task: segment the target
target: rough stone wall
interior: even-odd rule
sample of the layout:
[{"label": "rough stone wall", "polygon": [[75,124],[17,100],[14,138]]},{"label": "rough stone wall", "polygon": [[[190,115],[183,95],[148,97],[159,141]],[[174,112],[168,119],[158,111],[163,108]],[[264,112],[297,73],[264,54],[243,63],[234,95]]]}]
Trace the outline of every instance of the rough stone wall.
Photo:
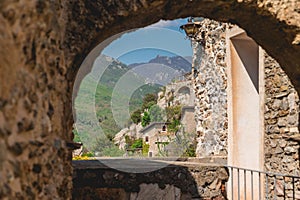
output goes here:
[{"label": "rough stone wall", "polygon": [[159,92],[158,95],[158,100],[157,104],[163,109],[169,106],[179,105],[186,106],[194,106],[195,102],[195,94],[193,88],[192,77],[189,75],[184,78],[184,80],[179,80],[171,83],[165,86],[166,87],[165,91]]},{"label": "rough stone wall", "polygon": [[198,42],[193,41],[193,51],[195,56],[193,56],[193,67],[192,71],[194,79],[194,88],[196,96],[196,103],[195,116],[197,125],[198,143],[196,152],[198,157],[213,156],[219,155],[222,156],[227,155],[227,136],[228,132],[227,128],[228,124],[227,111],[227,94],[226,90],[227,86],[227,81],[225,55],[226,51],[225,38],[225,32],[227,24],[214,21],[205,18],[201,23],[201,27],[198,34]]},{"label": "rough stone wall", "polygon": [[[224,34],[229,25],[206,19],[200,23],[202,24],[197,37],[198,42],[193,42],[194,57],[193,63],[194,87],[196,95],[196,111],[195,115],[197,123],[198,142],[197,153],[198,157],[214,155],[227,155],[227,136],[228,132],[227,121],[227,77],[226,64],[224,60],[226,55]],[[271,57],[265,53],[263,60],[265,71],[265,138],[264,142],[265,154],[265,170],[275,172],[298,175],[299,173],[299,143],[292,141],[288,138],[299,134],[299,97],[294,87],[285,73],[276,61]],[[219,150],[223,150],[222,154]]]},{"label": "rough stone wall", "polygon": [[289,136],[299,134],[298,125],[299,127],[299,97],[293,86],[287,76],[276,61],[266,54],[264,62],[265,66],[265,141],[266,169],[270,171],[283,172],[297,175],[299,172],[299,157],[298,152],[299,146],[297,142],[293,141],[289,141]]},{"label": "rough stone wall", "polygon": [[194,106],[190,106],[186,107],[182,107],[181,120],[182,125],[185,133],[190,133],[195,134],[196,132],[196,125],[195,114],[195,110]]},{"label": "rough stone wall", "polygon": [[[183,200],[190,199],[217,200],[225,200],[226,198],[225,184],[228,179],[228,173],[225,167],[217,166],[206,166],[202,164],[190,165],[182,163],[169,165],[164,168],[155,171],[144,173],[128,173],[105,167],[101,162],[95,160],[86,162],[80,161],[73,162],[74,167],[73,184],[74,182],[73,199],[95,199],[130,200],[153,199]],[[143,164],[145,168],[152,165]]]},{"label": "rough stone wall", "polygon": [[[299,176],[299,143],[290,140],[289,138],[299,134],[299,97],[294,87],[287,76],[275,60],[265,53],[264,61],[265,69],[265,138],[264,142],[265,160],[265,170],[285,174],[289,174]],[[292,184],[291,179],[287,179],[286,182],[287,192],[291,195]],[[269,177],[269,188],[273,191],[270,191],[270,195],[273,195],[274,185],[274,180]],[[295,187],[299,188],[300,185],[298,181]]]},{"label": "rough stone wall", "polygon": [[0,199],[68,199],[70,196],[72,183],[71,182],[71,153],[66,147],[66,141],[71,141],[71,134],[68,127],[71,126],[71,86],[66,77],[66,69],[64,53],[62,48],[64,27],[62,5],[59,1],[0,1],[0,8],[0,82]]},{"label": "rough stone wall", "polygon": [[300,47],[299,32],[300,25],[299,0],[266,0],[206,1],[166,0],[104,1],[100,0],[90,1],[83,0],[75,1],[59,0],[55,1],[29,0],[0,0],[0,7],[0,90],[0,198],[17,199],[34,197],[38,198],[67,199],[70,193],[70,183],[69,176],[71,172],[69,154],[65,147],[65,141],[71,140],[71,86],[81,63],[89,51],[100,42],[112,35],[129,29],[145,26],[162,19],[172,19],[194,15],[201,15],[219,20],[237,23],[243,28],[262,46],[281,63],[297,90],[300,91],[300,62],[299,51]]}]

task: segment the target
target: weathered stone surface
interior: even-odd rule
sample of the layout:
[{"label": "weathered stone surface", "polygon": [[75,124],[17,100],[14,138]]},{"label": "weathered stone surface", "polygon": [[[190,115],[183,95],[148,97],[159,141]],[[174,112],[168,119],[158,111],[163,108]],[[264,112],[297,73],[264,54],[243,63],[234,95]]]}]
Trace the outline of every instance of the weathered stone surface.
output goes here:
[{"label": "weathered stone surface", "polygon": [[[227,110],[222,108],[226,108],[227,100],[227,94],[220,89],[220,85],[226,87],[226,81],[227,73],[221,74],[219,69],[226,72],[226,65],[220,65],[214,60],[219,59],[217,55],[219,51],[223,52],[223,57],[225,56],[224,43],[221,38],[226,28],[231,26],[205,19],[201,24],[198,37],[200,42],[194,45],[194,54],[196,54],[193,62],[194,70],[194,77],[196,97],[197,97],[196,112],[197,128],[199,136],[197,150],[198,156],[219,155],[220,146],[225,149],[227,148],[227,126],[219,126],[221,121],[227,121]],[[270,171],[274,171],[289,174],[300,163],[297,156],[299,145],[285,139],[282,135],[291,135],[298,133],[298,129],[292,127],[299,127],[299,97],[294,87],[287,76],[277,62],[267,54],[265,52],[263,60],[265,69],[265,107],[265,122],[264,120],[265,134],[264,146],[265,152],[265,168]],[[213,27],[219,31],[213,36],[209,35]],[[224,134],[225,139],[223,144],[219,142],[219,138],[224,137],[220,134]],[[212,40],[212,36],[214,40],[213,47],[208,41]],[[214,101],[214,96],[218,96],[218,101]],[[214,82],[214,85],[210,84],[210,80]],[[202,57],[199,48],[203,52]],[[218,48],[218,52],[213,50]],[[218,108],[216,111],[212,108]]]},{"label": "weathered stone surface", "polygon": [[[73,180],[74,186],[73,195],[73,199],[108,199],[106,198],[119,200],[121,195],[122,199],[136,200],[137,199],[168,199],[172,200],[195,199],[225,199],[225,191],[223,190],[228,179],[228,172],[226,168],[221,166],[207,166],[204,164],[187,164],[180,162],[171,164],[163,168],[151,172],[143,173],[129,173],[120,171],[106,167],[100,161],[95,160],[91,161],[73,161],[74,171]],[[114,194],[116,191],[120,196]],[[154,163],[158,161],[149,161]],[[123,162],[120,160],[116,162]]]},{"label": "weathered stone surface", "polygon": [[[100,42],[116,33],[133,28],[142,27],[162,19],[172,19],[182,17],[201,15],[219,20],[237,23],[246,30],[248,34],[281,63],[297,90],[300,91],[299,22],[300,24],[299,1],[295,0],[263,0],[259,1],[249,0],[223,1],[189,1],[183,0],[173,1],[169,0],[153,1],[84,1],[37,1],[22,0],[16,1],[4,0],[0,1],[0,58],[1,62],[0,79],[0,137],[5,149],[13,145],[11,141],[28,143],[28,141],[42,138],[46,147],[33,147],[27,144],[18,157],[8,154],[2,162],[3,168],[1,172],[11,171],[13,163],[19,161],[24,169],[31,171],[20,177],[21,192],[17,192],[17,187],[10,187],[7,177],[0,177],[0,198],[5,197],[9,199],[20,199],[28,197],[59,199],[70,199],[71,182],[69,178],[71,173],[70,152],[63,148],[55,148],[52,142],[56,139],[61,140],[62,144],[72,139],[71,93],[75,75],[88,52]],[[42,170],[43,175],[40,179],[30,169],[32,163],[43,163],[47,161],[55,173],[50,173],[46,168]],[[28,119],[30,125],[18,124],[24,118]],[[280,88],[270,89],[270,95],[274,95]],[[27,156],[35,150],[40,156]],[[35,183],[42,188],[30,187],[31,183]],[[284,93],[285,88],[281,88]]]},{"label": "weathered stone surface", "polygon": [[[5,157],[1,156],[1,171],[11,176],[2,176],[0,180],[0,199],[66,199],[70,197],[71,182],[69,178],[71,174],[70,153],[68,149],[52,149],[52,141],[57,139],[63,142],[72,140],[70,129],[72,124],[71,107],[71,87],[72,83],[67,81],[64,74],[59,74],[58,68],[66,68],[64,50],[62,49],[64,24],[62,5],[59,1],[48,2],[40,1],[1,1],[0,6],[0,55],[1,65],[0,80],[5,82],[0,84],[0,143],[3,148],[1,152],[6,153]],[[49,100],[56,110],[55,116],[46,123],[54,129],[44,128],[43,122],[47,117]],[[43,167],[47,162],[54,171],[49,171]],[[51,59],[60,60],[53,66]],[[60,188],[65,188],[61,192]]]},{"label": "weathered stone surface", "polygon": [[225,57],[226,50],[225,41],[225,31],[228,25],[226,24],[207,19],[205,19],[201,22],[201,26],[197,37],[203,42],[193,42],[193,51],[194,53],[192,74],[194,78],[194,86],[195,94],[197,99],[196,104],[195,115],[197,126],[197,132],[200,137],[197,139],[198,143],[196,152],[198,157],[202,157],[214,155],[226,155],[227,143],[227,94],[225,88],[227,88],[227,79]]},{"label": "weathered stone surface", "polygon": [[[266,54],[265,57],[265,90],[266,94],[265,103],[266,107],[270,108],[269,110],[265,110],[265,128],[266,132],[265,137],[265,145],[264,149],[265,153],[265,169],[269,171],[287,174],[295,174],[295,169],[299,169],[299,159],[298,153],[299,145],[291,141],[287,141],[282,135],[291,135],[298,134],[298,128],[292,128],[299,125],[299,99],[298,95],[290,81],[277,62]],[[273,198],[272,186],[272,182],[268,184],[271,189],[270,194],[270,198]],[[291,182],[286,181],[286,186],[291,185]],[[279,144],[274,146],[274,143]]]}]

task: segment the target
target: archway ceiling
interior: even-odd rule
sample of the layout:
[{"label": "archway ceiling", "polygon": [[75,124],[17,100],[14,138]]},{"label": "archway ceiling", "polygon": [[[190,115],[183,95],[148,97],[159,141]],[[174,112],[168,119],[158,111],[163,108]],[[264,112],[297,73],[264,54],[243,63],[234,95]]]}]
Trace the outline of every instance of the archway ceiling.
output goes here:
[{"label": "archway ceiling", "polygon": [[[66,47],[66,54],[69,58],[69,65],[72,65],[72,72],[77,70],[87,54],[98,44],[108,38],[120,32],[153,24],[161,19],[171,19],[182,18],[190,16],[200,16],[224,22],[229,22],[237,25],[246,30],[247,34],[251,37],[273,57],[278,61],[291,80],[298,92],[300,92],[300,45],[295,39],[300,32],[300,13],[296,10],[300,3],[295,0],[290,1],[292,7],[292,11],[280,9],[282,7],[275,7],[282,1],[276,1],[278,4],[268,4],[263,0],[259,2],[250,0],[241,1],[229,0],[175,0],[151,0],[119,1],[113,0],[107,1],[97,0],[93,1],[85,0],[81,0],[74,2],[71,1],[66,4],[68,21],[66,25],[65,43]],[[283,12],[287,12],[285,16]],[[73,77],[76,74],[72,73]]]}]

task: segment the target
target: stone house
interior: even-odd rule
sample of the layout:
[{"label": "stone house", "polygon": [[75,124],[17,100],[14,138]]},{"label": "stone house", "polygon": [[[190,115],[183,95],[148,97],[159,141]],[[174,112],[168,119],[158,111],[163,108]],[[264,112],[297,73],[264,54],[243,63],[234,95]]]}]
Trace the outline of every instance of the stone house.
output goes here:
[{"label": "stone house", "polygon": [[153,122],[144,128],[140,130],[140,132],[142,136],[143,141],[147,144],[149,144],[149,151],[148,153],[149,157],[155,156],[159,156],[159,151],[164,151],[165,146],[176,136],[173,132],[168,131],[168,123],[164,122]]},{"label": "stone house", "polygon": [[[182,80],[178,80],[167,85],[164,92],[159,92],[158,95],[159,98],[157,104],[164,110],[167,106],[180,105],[182,106],[181,111],[181,117],[180,122],[183,133],[196,133],[195,109],[195,93],[193,89],[193,84],[191,74],[186,74]],[[146,143],[150,145],[149,154],[150,155],[154,156],[158,155],[158,147],[159,145],[163,147],[173,139],[175,138],[175,134],[167,131],[168,123],[162,122],[154,122],[139,131],[140,135]]]},{"label": "stone house", "polygon": [[[191,74],[185,74],[182,80],[178,80],[167,85],[166,86],[166,90],[158,93],[158,100],[157,105],[164,110],[167,106],[178,105],[182,105],[181,112],[181,119],[180,119],[182,131],[186,133],[196,133],[195,109],[195,94],[193,88],[193,83],[191,78]],[[163,137],[161,134],[165,132],[162,125],[165,124],[167,129],[167,123],[163,122],[154,122],[144,128],[141,125],[141,123],[137,124],[131,124],[130,127],[123,129],[115,135],[114,140],[114,144],[118,146],[119,148],[124,150],[126,145],[125,136],[129,136],[132,138],[142,138],[146,142],[145,138],[149,131],[151,132],[150,135],[155,135],[152,130],[156,129],[155,133],[160,133],[159,138]],[[153,156],[157,154],[157,149],[151,145],[151,149],[152,147],[155,149],[152,154]]]},{"label": "stone house", "polygon": [[[164,122],[154,122],[139,131],[139,137],[143,138],[143,141],[147,144],[149,144],[149,154],[148,154],[150,157],[155,156],[157,156],[159,152],[159,148],[163,148],[161,150],[165,151],[166,145],[170,143],[175,137],[175,133],[168,131],[168,123]],[[183,106],[181,110],[181,120],[180,118],[181,126],[181,130],[182,134],[194,134],[196,133],[196,129],[195,112],[194,106]],[[172,148],[171,146],[168,148]]]}]

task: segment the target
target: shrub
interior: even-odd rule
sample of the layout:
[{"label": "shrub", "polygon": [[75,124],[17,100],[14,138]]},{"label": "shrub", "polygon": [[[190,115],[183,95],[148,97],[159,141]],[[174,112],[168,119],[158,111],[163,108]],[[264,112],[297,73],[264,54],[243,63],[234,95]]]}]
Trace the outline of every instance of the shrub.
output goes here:
[{"label": "shrub", "polygon": [[139,139],[135,140],[131,146],[132,149],[141,148],[143,147],[143,140],[142,139]]},{"label": "shrub", "polygon": [[143,110],[149,109],[150,107],[156,104],[157,100],[157,95],[155,94],[146,94],[143,100],[142,109]]},{"label": "shrub", "polygon": [[153,105],[149,110],[149,111],[151,122],[159,122],[163,120],[163,110],[157,105]]},{"label": "shrub", "polygon": [[142,148],[142,153],[145,157],[146,156],[148,155],[150,145],[145,143],[144,141],[143,143],[143,148],[142,146],[143,150]]},{"label": "shrub", "polygon": [[147,126],[150,122],[151,120],[150,116],[148,112],[144,112],[144,114],[142,118],[142,123],[141,123],[143,127]]},{"label": "shrub", "polygon": [[94,157],[95,156],[93,152],[85,152],[87,153],[83,153],[82,156],[83,157]]},{"label": "shrub", "polygon": [[139,124],[137,123],[141,122],[141,113],[142,113],[140,109],[139,109],[135,111],[131,114],[131,119],[135,124]]}]

